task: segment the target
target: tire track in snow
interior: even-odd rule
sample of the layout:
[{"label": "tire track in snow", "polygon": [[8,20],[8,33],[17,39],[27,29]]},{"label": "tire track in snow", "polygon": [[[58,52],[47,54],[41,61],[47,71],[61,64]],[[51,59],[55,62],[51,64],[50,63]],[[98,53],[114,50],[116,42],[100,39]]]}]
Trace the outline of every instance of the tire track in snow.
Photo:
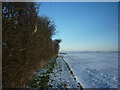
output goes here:
[{"label": "tire track in snow", "polygon": [[68,64],[66,63],[61,55],[59,55],[59,56],[56,60],[56,64],[58,65],[55,65],[55,67],[53,71],[53,73],[51,73],[49,82],[48,83],[50,86],[51,84],[53,88],[60,88],[58,87],[62,88],[60,87],[65,88],[76,88],[80,90],[82,90],[82,87],[79,82],[77,82],[75,75],[74,75],[72,70],[70,68]]},{"label": "tire track in snow", "polygon": [[73,72],[73,71],[68,64],[64,59],[62,55],[62,58],[69,70],[75,81],[76,80],[77,81],[79,86],[81,89],[82,90],[83,90],[83,88],[80,83],[77,79],[77,78]]}]

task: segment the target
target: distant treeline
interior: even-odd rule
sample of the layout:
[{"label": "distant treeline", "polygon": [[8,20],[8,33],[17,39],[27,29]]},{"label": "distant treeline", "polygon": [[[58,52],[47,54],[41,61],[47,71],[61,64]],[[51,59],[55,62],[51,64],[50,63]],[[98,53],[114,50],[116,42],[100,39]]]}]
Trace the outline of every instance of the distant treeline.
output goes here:
[{"label": "distant treeline", "polygon": [[49,18],[45,16],[38,16],[38,11],[40,11],[40,4],[32,2],[3,2],[2,5],[2,50],[2,82],[3,88],[17,88],[26,87],[26,85],[30,83],[31,77],[33,76],[33,72],[38,70],[42,68],[47,62],[48,59],[56,55],[57,55],[59,47],[58,42],[57,44],[53,43],[52,38],[53,35],[55,35],[56,31],[54,22]]}]

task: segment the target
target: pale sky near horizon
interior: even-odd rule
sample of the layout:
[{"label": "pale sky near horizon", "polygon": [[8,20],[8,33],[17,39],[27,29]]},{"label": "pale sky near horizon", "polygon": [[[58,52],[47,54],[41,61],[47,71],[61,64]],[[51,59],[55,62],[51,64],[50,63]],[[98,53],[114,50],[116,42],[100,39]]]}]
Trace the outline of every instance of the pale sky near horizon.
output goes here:
[{"label": "pale sky near horizon", "polygon": [[51,18],[55,23],[57,27],[56,26],[56,30],[59,32],[52,38],[54,39],[58,38],[62,39],[62,42],[60,44],[60,50],[69,51],[116,51],[118,48],[118,6],[116,2],[42,2],[39,14],[41,15],[45,15]]}]

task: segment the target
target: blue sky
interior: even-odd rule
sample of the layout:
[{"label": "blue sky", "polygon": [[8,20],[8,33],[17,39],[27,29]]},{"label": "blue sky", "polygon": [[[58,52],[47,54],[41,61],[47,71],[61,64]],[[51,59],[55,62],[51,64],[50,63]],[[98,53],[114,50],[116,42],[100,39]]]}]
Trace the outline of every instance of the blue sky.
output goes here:
[{"label": "blue sky", "polygon": [[45,15],[51,18],[55,23],[57,27],[56,26],[56,30],[59,32],[52,38],[54,39],[58,38],[62,39],[62,42],[60,44],[60,50],[74,51],[114,51],[118,49],[118,8],[117,3],[113,2],[42,2],[39,14],[41,15]]}]

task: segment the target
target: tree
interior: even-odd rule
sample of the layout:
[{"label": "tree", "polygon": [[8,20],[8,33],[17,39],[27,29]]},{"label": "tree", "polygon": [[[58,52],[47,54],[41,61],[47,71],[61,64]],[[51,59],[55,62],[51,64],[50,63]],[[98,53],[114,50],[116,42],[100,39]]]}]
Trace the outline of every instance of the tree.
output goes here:
[{"label": "tree", "polygon": [[[19,2],[21,3],[15,2],[3,2],[2,5],[2,28],[2,39],[3,44],[2,48],[3,52],[2,55],[3,75],[3,87],[17,87],[17,83],[25,85],[24,84],[27,82],[25,81],[26,79],[29,80],[23,75],[26,75],[30,72],[28,71],[27,71],[29,67],[28,64],[29,60],[27,60],[27,57],[30,55],[26,55],[27,53],[28,48],[29,48],[28,44],[30,41],[29,37],[30,39],[31,34],[34,30],[36,23],[38,14],[37,13],[35,3],[31,2],[30,3],[26,2]],[[32,61],[31,62],[32,64]],[[29,79],[29,76],[28,77]],[[26,78],[23,78],[24,77]]]},{"label": "tree", "polygon": [[38,16],[39,4],[38,4],[31,2],[3,2],[2,11],[2,28],[3,26],[2,35],[3,42],[2,49],[3,50],[2,55],[3,75],[2,74],[3,78],[3,87],[13,87],[11,88],[18,87],[26,87],[26,83],[27,85],[30,81],[34,71],[36,71],[44,66],[48,59],[56,54],[55,49],[52,42],[52,37],[56,32],[55,25],[53,21],[47,17],[46,16],[42,17]]}]

